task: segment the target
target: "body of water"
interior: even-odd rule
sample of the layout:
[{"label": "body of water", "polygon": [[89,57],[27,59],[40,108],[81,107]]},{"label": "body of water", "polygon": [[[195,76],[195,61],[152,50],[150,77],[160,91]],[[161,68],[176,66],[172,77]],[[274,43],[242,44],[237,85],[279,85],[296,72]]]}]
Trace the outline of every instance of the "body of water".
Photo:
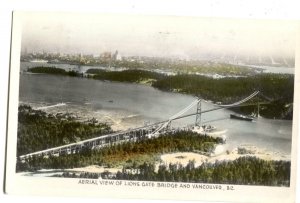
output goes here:
[{"label": "body of water", "polygon": [[[68,77],[43,74],[20,74],[20,86],[19,99],[21,102],[36,103],[46,103],[49,105],[54,105],[61,102],[81,107],[88,103],[94,111],[109,109],[113,109],[116,111],[125,111],[133,115],[140,115],[141,119],[152,123],[165,120],[183,109],[198,98],[192,96],[176,93],[164,92],[151,87],[138,84],[123,83],[102,81],[84,78]],[[242,144],[251,144],[274,151],[279,151],[287,154],[291,154],[292,121],[266,119],[262,118],[256,119],[252,122],[230,119],[230,113],[234,113],[228,109],[219,110],[203,114],[202,119],[203,123],[210,124],[221,130],[227,129],[227,143],[226,148],[231,149]],[[171,124],[174,126],[183,126],[195,123],[195,116],[175,121]],[[215,108],[213,104],[202,101],[202,109],[205,110]],[[21,63],[21,70],[27,69],[28,63]],[[196,106],[195,106],[186,114],[196,112]]]},{"label": "body of water", "polygon": [[295,68],[288,67],[276,66],[257,65],[243,65],[247,67],[261,69],[263,73],[273,73],[290,74],[295,74]]}]

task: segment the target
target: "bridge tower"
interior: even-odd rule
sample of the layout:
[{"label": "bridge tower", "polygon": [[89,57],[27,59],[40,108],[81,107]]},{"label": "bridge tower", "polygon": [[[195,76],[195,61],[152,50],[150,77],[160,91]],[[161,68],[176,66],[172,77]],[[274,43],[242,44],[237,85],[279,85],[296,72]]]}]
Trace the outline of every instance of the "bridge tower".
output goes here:
[{"label": "bridge tower", "polygon": [[171,130],[171,120],[167,125],[165,129],[166,133],[167,132]]},{"label": "bridge tower", "polygon": [[201,127],[201,110],[202,112],[201,107],[201,99],[198,99],[197,107],[197,111],[196,116],[195,126],[197,126]]}]

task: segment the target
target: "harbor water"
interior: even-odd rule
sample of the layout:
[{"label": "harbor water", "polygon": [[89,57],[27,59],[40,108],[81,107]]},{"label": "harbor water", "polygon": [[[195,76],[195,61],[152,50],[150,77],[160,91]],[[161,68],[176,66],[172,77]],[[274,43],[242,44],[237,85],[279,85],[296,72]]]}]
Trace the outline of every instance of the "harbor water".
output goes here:
[{"label": "harbor water", "polygon": [[[27,103],[35,103],[51,105],[55,105],[59,103],[66,103],[66,108],[70,105],[80,108],[84,108],[88,105],[96,112],[102,110],[113,110],[116,112],[126,112],[127,116],[132,115],[138,115],[141,121],[153,123],[166,120],[183,109],[197,99],[196,97],[177,93],[165,92],[145,85],[104,81],[83,78],[58,76],[43,74],[20,74],[20,80],[19,101]],[[292,121],[259,118],[255,119],[251,122],[242,120],[230,119],[230,114],[233,113],[230,109],[220,109],[220,110],[209,112],[202,115],[202,122],[216,127],[221,130],[226,130],[227,143],[226,148],[231,149],[242,144],[249,144],[290,155],[291,151],[292,131]],[[195,123],[195,115],[187,118],[175,121],[171,124],[176,127],[181,127]],[[214,104],[202,101],[202,110],[208,110],[216,107]],[[21,70],[26,70],[26,68],[36,65],[32,63],[21,63]],[[185,114],[196,112],[196,106],[194,106]],[[68,65],[67,69],[75,66]],[[139,121],[135,127],[141,124]]]}]

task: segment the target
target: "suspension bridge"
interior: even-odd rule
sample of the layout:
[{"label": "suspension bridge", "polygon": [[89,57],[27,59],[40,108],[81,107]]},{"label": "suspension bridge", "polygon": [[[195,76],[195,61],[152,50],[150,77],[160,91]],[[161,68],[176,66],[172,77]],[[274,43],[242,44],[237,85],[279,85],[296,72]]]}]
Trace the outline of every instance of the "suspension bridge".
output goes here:
[{"label": "suspension bridge", "polygon": [[[171,123],[173,121],[192,116],[196,116],[195,126],[201,126],[201,114],[221,109],[234,107],[239,106],[253,98],[259,94],[259,91],[255,91],[250,95],[243,99],[237,102],[231,104],[223,105],[214,105],[217,107],[210,109],[206,110],[202,110],[201,103],[201,98],[194,101],[189,105],[177,113],[172,116],[167,120],[124,131],[120,132],[117,132],[85,140],[70,144],[43,150],[19,156],[20,161],[24,161],[31,157],[37,156],[40,157],[58,156],[64,154],[70,154],[77,153],[84,149],[97,149],[119,143],[126,142],[135,142],[139,140],[155,137],[168,132],[172,132]],[[195,106],[197,104],[197,109],[196,113],[188,114],[184,114],[188,111]]]}]

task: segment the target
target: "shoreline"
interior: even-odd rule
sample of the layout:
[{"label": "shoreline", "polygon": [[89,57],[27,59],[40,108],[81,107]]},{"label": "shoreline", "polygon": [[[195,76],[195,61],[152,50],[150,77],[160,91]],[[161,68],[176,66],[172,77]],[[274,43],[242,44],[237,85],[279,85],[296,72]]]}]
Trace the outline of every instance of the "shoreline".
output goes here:
[{"label": "shoreline", "polygon": [[[212,156],[208,156],[194,152],[179,152],[162,154],[158,155],[161,160],[155,163],[157,170],[159,165],[164,164],[167,166],[170,164],[179,164],[186,166],[191,161],[195,160],[195,166],[197,167],[204,163],[211,163],[227,161],[233,161],[241,157],[256,157],[263,160],[286,161],[291,161],[291,155],[282,153],[277,151],[269,151],[266,149],[259,148],[253,145],[242,144],[234,147],[230,152],[225,145],[217,145]],[[40,109],[46,112],[46,113],[55,115],[59,113],[66,113],[75,116],[75,121],[82,122],[86,121],[92,118],[96,118],[100,122],[110,124],[114,131],[117,130],[125,130],[131,127],[139,126],[138,121],[143,125],[140,115],[123,110],[103,109],[96,111],[95,112],[90,104],[80,105],[67,103],[64,105],[55,105],[48,103],[39,103],[21,102],[20,100],[19,105],[24,104],[32,106],[33,109]],[[21,172],[20,174],[32,176],[38,175],[45,176],[55,173],[71,172],[78,173],[82,173],[86,172],[91,173],[102,173],[107,171],[115,174],[119,171],[122,171],[121,165],[115,168],[107,168],[102,166],[92,165],[83,167],[70,169],[51,169],[47,170],[43,169],[35,172]]]},{"label": "shoreline", "polygon": [[[202,95],[201,97],[207,100],[212,100],[217,103],[217,102],[221,102],[223,104],[227,104],[233,102],[241,97],[243,97],[245,92],[238,89],[235,90],[240,93],[236,94],[231,91],[227,88],[228,93],[233,95],[229,97],[222,93],[222,91],[217,91],[219,88],[210,90],[218,94],[212,94],[206,90],[211,88],[207,85],[199,90],[199,85],[195,78],[197,76],[206,78],[203,82],[203,84],[210,83],[214,85],[212,86],[226,85],[226,83],[220,81],[224,77],[216,77],[203,76],[200,74],[193,74],[187,73],[187,74],[171,76],[163,74],[159,72],[153,72],[148,70],[138,69],[127,70],[130,71],[138,71],[151,72],[158,75],[149,75],[144,72],[143,77],[140,76],[136,79],[136,73],[131,77],[124,80],[122,75],[114,75],[113,78],[110,74],[102,76],[101,74],[97,73],[90,73],[94,75],[90,78],[96,80],[111,81],[124,83],[131,83],[138,84],[146,86],[150,86],[159,90],[168,92],[185,94],[193,96]],[[277,98],[271,98],[272,102],[267,103],[269,104],[264,104],[264,108],[271,109],[270,111],[264,110],[259,113],[266,118],[272,118],[288,120],[292,120],[292,116],[289,109],[285,107],[288,104],[292,103],[292,99],[285,99],[284,102],[285,106],[282,104],[277,102]],[[64,68],[59,68],[55,67],[56,71],[40,71],[41,73],[57,75],[63,75],[75,77],[83,77],[82,73],[78,73],[75,71],[68,71],[66,72]],[[185,80],[190,80],[191,84],[188,86],[184,85],[179,90],[176,85],[169,85],[167,81],[170,79],[174,79],[174,82],[181,84]],[[254,80],[261,81],[262,90],[266,94],[270,92],[270,91],[265,84],[265,76],[260,76]],[[253,88],[257,89],[256,85],[254,85],[252,75],[248,79],[244,81],[247,85],[253,87],[245,91],[250,93]],[[251,107],[247,106],[240,109],[244,114],[252,114],[256,111]],[[276,73],[272,73],[272,78],[270,75],[266,78],[269,80],[279,80],[278,85],[282,78],[275,77]],[[233,80],[232,82],[236,83],[235,87],[239,85],[239,81]],[[277,111],[272,111],[276,106]],[[39,68],[41,67],[33,67],[30,69]],[[130,76],[132,73],[126,73]],[[64,71],[62,74],[59,70]],[[279,95],[283,92],[278,92]],[[115,71],[108,71],[109,73]],[[126,74],[121,71],[123,75]],[[214,76],[217,74],[212,74]],[[162,76],[163,78],[158,77]],[[279,90],[280,88],[276,88]],[[279,113],[275,113],[278,111]]]},{"label": "shoreline", "polygon": [[49,114],[55,115],[60,114],[68,114],[72,116],[75,121],[81,122],[85,122],[89,120],[94,118],[100,123],[106,123],[111,127],[113,131],[121,131],[126,130],[130,128],[135,128],[143,125],[143,123],[140,115],[135,113],[120,109],[116,110],[117,109],[102,109],[95,111],[89,102],[83,105],[79,105],[66,102],[67,103],[59,103],[55,104],[49,103],[42,103],[26,102],[20,101],[18,105],[29,105],[35,110],[41,110]]},{"label": "shoreline", "polygon": [[[255,157],[263,160],[270,161],[291,161],[291,155],[281,154],[283,153],[269,151],[265,149],[261,149],[255,146],[251,145],[240,145],[235,148],[231,151],[225,150],[220,153],[215,155],[216,156],[208,156],[193,152],[179,152],[164,154],[160,156],[160,157],[165,165],[173,164],[177,164],[177,163],[182,165],[185,166],[187,165],[189,161],[195,161],[195,167],[197,167],[204,163],[211,163],[227,161],[233,161],[241,157]],[[247,151],[250,147],[252,150],[247,152],[241,153],[241,149],[243,150],[244,149]]]}]

